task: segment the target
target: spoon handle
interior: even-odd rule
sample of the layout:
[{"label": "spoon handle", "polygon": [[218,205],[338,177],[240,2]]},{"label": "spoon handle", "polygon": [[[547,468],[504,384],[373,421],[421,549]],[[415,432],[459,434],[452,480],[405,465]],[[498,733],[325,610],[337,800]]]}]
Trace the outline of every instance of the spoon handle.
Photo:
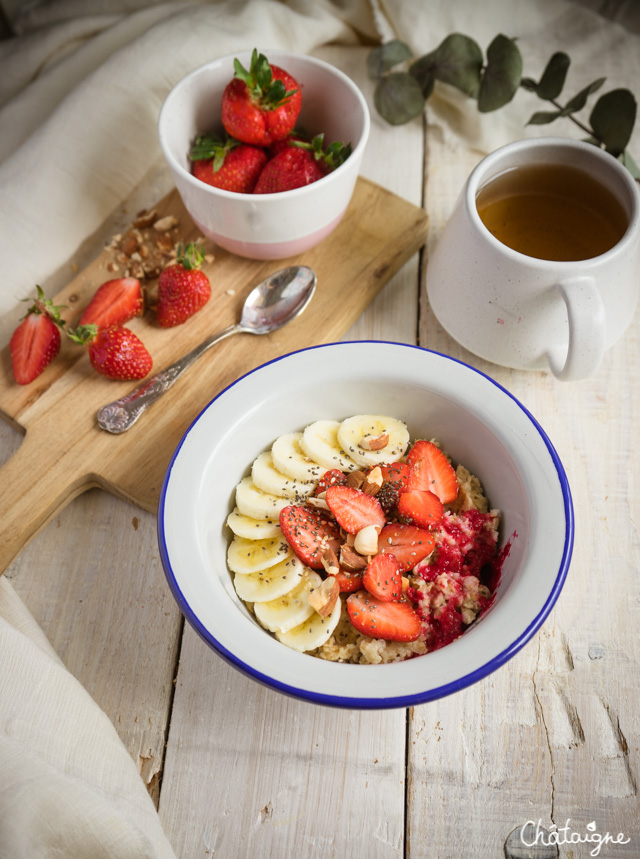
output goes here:
[{"label": "spoon handle", "polygon": [[116,434],[122,433],[129,429],[149,406],[163,395],[188,368],[206,351],[215,344],[232,334],[251,331],[241,325],[235,323],[206,339],[187,354],[168,367],[156,374],[130,393],[119,399],[102,407],[97,413],[97,421],[101,429]]}]

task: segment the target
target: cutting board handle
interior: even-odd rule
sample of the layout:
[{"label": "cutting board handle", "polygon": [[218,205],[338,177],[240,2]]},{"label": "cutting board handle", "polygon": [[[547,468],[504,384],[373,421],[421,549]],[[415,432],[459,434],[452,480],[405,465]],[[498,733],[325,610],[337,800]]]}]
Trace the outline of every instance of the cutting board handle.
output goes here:
[{"label": "cutting board handle", "polygon": [[57,455],[50,439],[38,438],[37,429],[30,429],[16,452],[0,469],[0,574],[1,576],[31,538],[35,536],[59,510],[75,497],[96,484],[96,480],[86,473],[81,460],[72,450],[62,455]]}]

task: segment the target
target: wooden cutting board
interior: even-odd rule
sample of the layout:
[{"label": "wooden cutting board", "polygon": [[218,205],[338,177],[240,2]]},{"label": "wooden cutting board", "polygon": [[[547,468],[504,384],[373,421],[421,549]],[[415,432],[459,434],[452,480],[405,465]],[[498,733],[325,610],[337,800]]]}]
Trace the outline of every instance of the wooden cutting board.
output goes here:
[{"label": "wooden cutting board", "polygon": [[[64,338],[59,356],[31,385],[21,386],[14,382],[8,345],[0,355],[0,415],[26,435],[17,451],[0,470],[0,574],[4,571],[26,543],[70,500],[91,487],[101,487],[149,511],[155,512],[166,467],[182,435],[203,407],[238,376],[280,355],[308,346],[339,340],[386,283],[425,242],[428,219],[424,211],[370,181],[360,178],[350,205],[339,227],[316,248],[283,262],[245,260],[204,242],[204,250],[216,257],[203,266],[212,283],[212,297],[206,307],[180,327],[160,330],[151,311],[127,324],[142,338],[154,360],[154,372],[172,363],[212,333],[239,320],[242,305],[249,291],[268,274],[295,261],[309,265],[317,274],[316,294],[303,314],[278,332],[265,336],[235,335],[209,350],[127,433],[112,435],[99,429],[95,414],[100,407],[134,389],[137,383],[106,380],[93,370],[84,349]],[[54,298],[54,303],[69,306],[62,314],[73,328],[97,287],[107,279],[123,274],[124,251],[130,251],[121,239],[107,249]],[[175,190],[154,207],[159,217],[173,215],[178,222],[169,235],[173,241],[191,241],[200,237]],[[155,247],[161,236],[151,227],[138,233],[150,239],[142,245]]]}]

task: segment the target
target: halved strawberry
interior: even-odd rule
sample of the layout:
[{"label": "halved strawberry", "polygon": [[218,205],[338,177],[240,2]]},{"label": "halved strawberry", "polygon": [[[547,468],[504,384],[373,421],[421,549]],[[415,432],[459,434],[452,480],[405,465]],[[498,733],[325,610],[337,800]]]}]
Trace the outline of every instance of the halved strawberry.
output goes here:
[{"label": "halved strawberry", "polygon": [[386,519],[385,514],[380,504],[374,496],[368,495],[361,491],[348,486],[330,486],[326,492],[326,502],[341,527],[349,533],[355,534],[368,525],[384,526]]},{"label": "halved strawberry", "polygon": [[373,638],[402,642],[408,642],[416,639],[421,635],[422,627],[420,618],[410,603],[404,598],[396,602],[382,602],[365,590],[351,594],[347,599],[347,609],[350,621],[357,630]]},{"label": "halved strawberry", "polygon": [[13,333],[10,342],[10,348],[14,378],[21,385],[30,384],[58,354],[61,342],[60,329],[66,324],[60,317],[59,312],[62,306],[54,306],[51,299],[47,299],[41,287],[37,286],[36,300]]},{"label": "halved strawberry", "polygon": [[399,514],[409,520],[410,524],[425,528],[432,528],[442,520],[444,513],[444,506],[436,494],[428,490],[413,489],[402,493],[399,497],[397,508]]},{"label": "halved strawberry", "polygon": [[352,572],[342,569],[335,575],[341,592],[342,593],[351,593],[360,590],[364,587],[362,574],[357,572]]},{"label": "halved strawberry", "polygon": [[393,554],[378,554],[373,557],[367,566],[362,578],[363,585],[370,594],[383,602],[396,602],[402,598],[402,583],[401,566]]},{"label": "halved strawberry", "polygon": [[138,279],[131,277],[123,277],[107,281],[98,288],[81,316],[79,325],[94,324],[104,328],[113,325],[121,325],[135,317],[142,314],[144,301],[141,286]]},{"label": "halved strawberry", "polygon": [[407,458],[407,462],[412,469],[412,475],[409,482],[409,489],[429,490],[435,493],[444,505],[457,498],[458,484],[455,471],[445,455],[438,447],[428,440],[418,440],[414,444]]},{"label": "halved strawberry", "polygon": [[378,552],[382,554],[394,554],[401,567],[401,572],[405,572],[411,569],[420,561],[429,555],[434,548],[435,542],[431,533],[425,529],[405,524],[390,524],[383,527],[378,539]]},{"label": "halved strawberry", "polygon": [[405,463],[401,462],[393,462],[395,463],[384,464],[379,466],[381,470],[384,482],[389,484],[399,492],[406,491],[409,487],[409,482],[411,477],[412,471],[411,467]]},{"label": "halved strawberry", "polygon": [[339,550],[340,540],[340,531],[338,526],[335,522],[319,511],[296,505],[289,505],[280,511],[279,522],[280,526],[287,541],[300,560],[308,566],[314,569],[323,570],[322,555],[327,548],[331,548],[335,553]]},{"label": "halved strawberry", "polygon": [[340,485],[345,485],[347,481],[347,477],[346,474],[338,469],[330,469],[321,477],[316,486],[315,495],[318,495],[326,491],[329,486]]}]

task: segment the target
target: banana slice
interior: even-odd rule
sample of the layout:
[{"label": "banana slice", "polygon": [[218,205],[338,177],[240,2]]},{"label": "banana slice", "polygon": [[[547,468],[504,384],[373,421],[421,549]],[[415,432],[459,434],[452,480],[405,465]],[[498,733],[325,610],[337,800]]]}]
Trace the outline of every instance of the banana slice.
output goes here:
[{"label": "banana slice", "polygon": [[290,557],[293,553],[284,536],[261,540],[250,540],[236,536],[229,546],[227,554],[227,563],[230,570],[235,573],[243,575],[251,574],[274,566]]},{"label": "banana slice", "polygon": [[254,611],[257,618],[262,625],[271,632],[287,632],[296,626],[300,625],[314,613],[314,609],[308,604],[308,595],[311,590],[320,586],[322,579],[318,574],[305,566],[303,575],[299,583],[290,591],[279,598],[266,602],[255,603]]},{"label": "banana slice", "polygon": [[306,456],[328,469],[336,468],[346,472],[356,470],[359,466],[345,452],[338,439],[338,430],[341,425],[339,421],[329,420],[319,420],[306,427],[300,440],[300,446]]},{"label": "banana slice", "polygon": [[274,443],[271,449],[273,463],[278,471],[296,480],[303,482],[313,481],[315,483],[320,479],[327,469],[307,456],[300,445],[304,433],[294,432],[280,436]]},{"label": "banana slice", "polygon": [[281,510],[290,503],[290,499],[265,493],[256,487],[251,477],[245,477],[236,488],[236,503],[238,511],[244,515],[256,519],[272,521],[277,521]]},{"label": "banana slice", "polygon": [[265,493],[299,501],[310,495],[315,486],[315,481],[299,482],[277,470],[273,462],[271,451],[265,451],[256,458],[252,466],[251,477],[256,487]]},{"label": "banana slice", "polygon": [[277,564],[264,570],[244,575],[235,575],[234,584],[237,594],[242,600],[254,603],[254,613],[259,603],[276,600],[295,589],[303,575],[305,568],[302,563],[294,554]]},{"label": "banana slice", "polygon": [[241,513],[236,506],[229,515],[226,521],[232,531],[235,535],[246,539],[257,540],[283,536],[276,516],[275,520],[264,520],[252,518]]},{"label": "banana slice", "polygon": [[343,421],[337,430],[338,443],[347,454],[361,466],[374,466],[382,463],[395,462],[403,457],[408,446],[410,437],[406,425],[401,421],[391,417],[376,415],[357,415]]},{"label": "banana slice", "polygon": [[275,632],[276,638],[284,644],[289,647],[302,652],[313,650],[325,643],[334,631],[340,619],[342,602],[339,598],[332,612],[327,618],[323,618],[315,611],[306,621],[286,632]]}]

